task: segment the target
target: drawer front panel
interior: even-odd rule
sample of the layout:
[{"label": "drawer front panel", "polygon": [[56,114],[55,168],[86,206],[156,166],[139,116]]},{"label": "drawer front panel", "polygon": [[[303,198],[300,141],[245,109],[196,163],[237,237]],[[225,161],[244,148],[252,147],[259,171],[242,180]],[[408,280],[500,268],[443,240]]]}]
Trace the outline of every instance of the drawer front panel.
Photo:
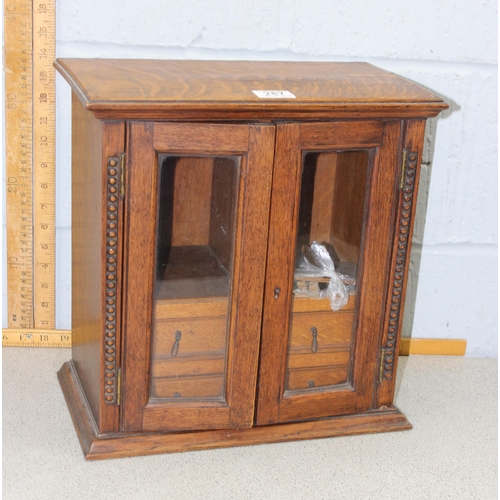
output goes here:
[{"label": "drawer front panel", "polygon": [[287,385],[289,391],[304,389],[310,389],[314,390],[315,388],[339,384],[347,382],[348,369],[348,365],[342,366],[331,366],[315,368],[294,369],[289,371]]},{"label": "drawer front panel", "polygon": [[156,399],[173,399],[180,402],[186,398],[200,398],[219,399],[223,397],[224,387],[225,357],[227,317],[217,317],[215,318],[185,318],[157,321],[156,326],[156,335],[152,359],[151,378],[151,398]]},{"label": "drawer front panel", "polygon": [[215,374],[210,376],[199,376],[176,378],[160,378],[154,379],[152,386],[152,397],[156,398],[181,400],[185,398],[223,398],[224,383],[223,374]]},{"label": "drawer front panel", "polygon": [[163,358],[157,358],[153,359],[152,370],[152,375],[154,378],[159,377],[181,377],[197,375],[204,375],[216,373],[223,373],[225,362],[223,352],[221,352],[216,356],[191,355],[183,356],[170,356]]},{"label": "drawer front panel", "polygon": [[226,346],[227,330],[227,317],[219,317],[217,318],[192,318],[169,320],[164,320],[156,322],[156,333],[154,347],[154,357],[159,356],[170,356],[178,337],[177,348],[177,355],[213,352],[213,353],[225,350]]},{"label": "drawer front panel", "polygon": [[353,322],[353,310],[313,312],[292,314],[291,334],[288,353],[285,390],[285,397],[287,392],[306,389],[313,391],[318,388],[333,385],[342,384],[347,382],[351,352],[350,348]]},{"label": "drawer front panel", "polygon": [[337,351],[329,352],[323,352],[319,349],[318,352],[309,354],[297,354],[295,350],[291,352],[288,361],[288,370],[313,367],[319,367],[333,365],[348,365],[350,356],[350,351],[348,350],[336,352]]},{"label": "drawer front panel", "polygon": [[326,346],[348,346],[351,340],[353,320],[353,311],[342,312],[342,311],[335,313],[331,312],[305,313],[292,314],[292,321],[290,345],[291,349],[298,348],[312,348],[313,334],[313,329],[316,329],[317,335],[318,350]]}]

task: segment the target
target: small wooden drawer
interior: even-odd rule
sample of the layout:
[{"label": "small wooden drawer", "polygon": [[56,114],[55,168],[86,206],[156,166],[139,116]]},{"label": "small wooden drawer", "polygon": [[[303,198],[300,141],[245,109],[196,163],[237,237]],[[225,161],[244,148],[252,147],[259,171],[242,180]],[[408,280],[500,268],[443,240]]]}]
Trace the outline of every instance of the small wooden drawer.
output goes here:
[{"label": "small wooden drawer", "polygon": [[352,330],[353,310],[335,312],[296,313],[292,315],[292,322],[288,361],[286,390],[289,391],[321,387],[345,383],[347,379],[350,359],[350,347]]},{"label": "small wooden drawer", "polygon": [[179,377],[220,374],[224,373],[225,359],[224,352],[221,351],[213,355],[193,355],[165,356],[153,358],[152,369],[152,378]]},{"label": "small wooden drawer", "polygon": [[354,316],[352,311],[345,311],[331,312],[301,313],[296,313],[292,315],[290,349],[299,348],[303,349],[304,353],[313,351],[313,342],[315,335],[317,340],[318,350],[327,346],[345,346],[349,345],[351,341],[353,318]]},{"label": "small wooden drawer", "polygon": [[315,353],[311,353],[301,354],[294,350],[291,351],[288,360],[288,370],[319,367],[337,365],[348,365],[350,358],[350,350],[348,349],[338,351],[328,352],[326,348],[324,348]]},{"label": "small wooden drawer", "polygon": [[156,300],[155,309],[155,320],[163,320],[177,318],[204,317],[214,317],[227,316],[228,312],[228,296],[223,297],[211,297],[200,299]]},{"label": "small wooden drawer", "polygon": [[174,378],[158,378],[153,380],[152,385],[152,398],[180,399],[189,398],[223,398],[224,388],[224,379],[223,374],[213,374],[208,376],[197,376]]},{"label": "small wooden drawer", "polygon": [[188,354],[201,353],[216,353],[221,351],[225,351],[227,340],[227,317],[223,317],[207,318],[183,318],[171,320],[161,320],[156,322],[154,333],[154,341],[153,358],[160,356],[170,356],[177,340],[177,356]]},{"label": "small wooden drawer", "polygon": [[348,370],[348,365],[343,365],[341,366],[328,366],[313,368],[304,368],[289,370],[287,377],[286,391],[305,389],[310,389],[327,386],[339,384],[347,382]]}]

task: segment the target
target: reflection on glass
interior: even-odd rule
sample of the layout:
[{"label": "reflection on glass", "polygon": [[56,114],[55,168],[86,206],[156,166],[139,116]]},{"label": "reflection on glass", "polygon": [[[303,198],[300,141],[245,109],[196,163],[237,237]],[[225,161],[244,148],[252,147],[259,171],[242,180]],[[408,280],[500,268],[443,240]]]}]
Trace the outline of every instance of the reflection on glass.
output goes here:
[{"label": "reflection on glass", "polygon": [[231,287],[237,192],[239,180],[240,157],[203,157],[162,155],[159,159],[159,173],[155,305],[151,365],[151,398],[177,402],[202,399],[219,400],[224,399],[229,300]]},{"label": "reflection on glass", "polygon": [[295,260],[294,288],[285,391],[305,390],[347,383],[349,377],[352,335],[357,284],[357,271],[359,263],[363,224],[369,155],[367,150],[353,151],[311,152],[304,154]]}]

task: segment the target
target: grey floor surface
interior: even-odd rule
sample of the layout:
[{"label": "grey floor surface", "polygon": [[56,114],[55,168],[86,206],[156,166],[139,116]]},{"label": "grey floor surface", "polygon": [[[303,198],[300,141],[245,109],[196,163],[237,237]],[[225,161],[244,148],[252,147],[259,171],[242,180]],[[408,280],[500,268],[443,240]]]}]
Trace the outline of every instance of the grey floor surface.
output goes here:
[{"label": "grey floor surface", "polygon": [[413,431],[336,438],[92,462],[85,462],[56,378],[56,372],[71,355],[67,349],[3,348],[3,498],[7,500],[62,499],[350,499],[465,499],[484,500],[497,498],[497,360],[433,357],[402,357],[399,370],[396,403],[414,425]]}]

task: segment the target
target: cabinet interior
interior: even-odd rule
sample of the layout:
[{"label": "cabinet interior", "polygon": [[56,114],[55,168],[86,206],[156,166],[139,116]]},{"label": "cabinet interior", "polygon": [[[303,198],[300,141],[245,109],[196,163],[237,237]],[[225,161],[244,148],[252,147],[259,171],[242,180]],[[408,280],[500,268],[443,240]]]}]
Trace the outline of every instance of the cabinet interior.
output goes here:
[{"label": "cabinet interior", "polygon": [[[165,154],[159,156],[155,326],[152,356],[151,399],[194,398],[223,400],[228,333],[228,316],[239,179],[241,157],[178,156]],[[367,150],[348,151],[304,152],[295,252],[294,289],[290,324],[285,393],[348,383],[353,342],[354,310],[356,291],[356,277],[361,245],[369,155]],[[300,267],[312,242],[318,242],[327,249],[336,269],[346,272],[349,298],[339,311],[333,311],[329,299],[323,294],[331,279],[318,268],[311,276]]]},{"label": "cabinet interior", "polygon": [[157,225],[155,321],[152,357],[151,398],[156,399],[196,399],[224,400],[225,372],[228,336],[228,315],[234,252],[234,244],[241,157],[166,155],[159,155],[158,190],[157,194],[158,216]]},{"label": "cabinet interior", "polygon": [[[295,256],[294,289],[294,302],[310,295],[312,310],[292,308],[285,386],[285,396],[301,391],[317,390],[317,388],[347,384],[350,376],[355,327],[354,314],[357,274],[362,240],[369,158],[369,152],[365,150],[305,152],[303,158]],[[313,241],[321,244],[326,250],[349,295],[347,303],[335,312],[328,299],[323,298],[331,279],[326,272],[322,278],[317,276],[319,270],[308,273],[305,262],[317,263],[310,251]],[[314,299],[323,302],[323,310],[319,311]]]}]

